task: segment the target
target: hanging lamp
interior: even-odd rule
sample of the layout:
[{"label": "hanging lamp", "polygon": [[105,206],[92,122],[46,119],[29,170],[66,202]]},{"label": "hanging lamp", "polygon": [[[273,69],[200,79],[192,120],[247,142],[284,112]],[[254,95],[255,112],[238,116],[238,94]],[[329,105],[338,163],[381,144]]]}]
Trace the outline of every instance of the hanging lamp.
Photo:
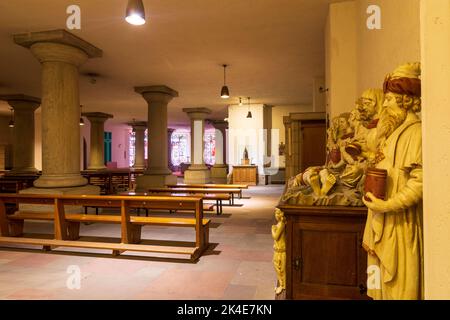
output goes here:
[{"label": "hanging lamp", "polygon": [[229,90],[226,84],[226,67],[229,65],[225,64],[223,65],[224,69],[224,85],[221,90],[221,98],[226,99],[230,97]]},{"label": "hanging lamp", "polygon": [[142,0],[129,0],[128,3],[126,11],[126,16],[125,20],[130,24],[135,25],[143,25],[146,23],[145,18],[145,11],[144,6]]},{"label": "hanging lamp", "polygon": [[243,106],[242,98],[240,96],[239,99],[239,106]]},{"label": "hanging lamp", "polygon": [[248,97],[248,111],[247,118],[251,119],[252,118],[252,114],[250,110],[250,97]]},{"label": "hanging lamp", "polygon": [[13,108],[10,109],[11,113],[11,118],[8,125],[10,128],[14,128],[15,124],[14,117]]}]

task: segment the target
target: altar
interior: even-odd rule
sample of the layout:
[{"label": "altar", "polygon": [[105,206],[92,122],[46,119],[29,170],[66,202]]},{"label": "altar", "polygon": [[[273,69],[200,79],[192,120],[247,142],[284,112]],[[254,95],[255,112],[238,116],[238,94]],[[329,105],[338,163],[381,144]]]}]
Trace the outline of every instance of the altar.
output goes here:
[{"label": "altar", "polygon": [[255,186],[258,184],[258,166],[252,165],[235,165],[237,166],[233,166],[233,170],[232,174],[233,178],[233,184],[245,184]]}]

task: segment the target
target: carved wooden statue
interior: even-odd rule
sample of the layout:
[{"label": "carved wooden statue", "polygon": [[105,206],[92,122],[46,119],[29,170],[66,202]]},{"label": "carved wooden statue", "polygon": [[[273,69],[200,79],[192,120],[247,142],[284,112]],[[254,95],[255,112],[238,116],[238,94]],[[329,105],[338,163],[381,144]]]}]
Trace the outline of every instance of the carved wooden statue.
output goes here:
[{"label": "carved wooden statue", "polygon": [[277,221],[277,224],[272,226],[272,236],[274,240],[274,254],[273,259],[274,267],[276,271],[277,275],[277,287],[275,288],[275,292],[278,296],[286,287],[286,240],[285,236],[286,220],[282,211],[276,208],[275,213],[275,217]]},{"label": "carved wooden statue", "polygon": [[423,299],[423,265],[422,190],[422,141],[421,122],[417,114],[421,109],[421,94],[420,63],[411,63],[398,67],[392,75],[387,76],[384,85],[385,98],[383,111],[380,118],[377,131],[378,147],[376,169],[386,169],[388,173],[386,200],[378,199],[371,193],[365,194],[370,200],[363,200],[369,210],[368,217],[364,234],[363,245],[368,252],[368,266],[373,270],[379,270],[380,281],[369,288],[368,295],[375,299]]}]

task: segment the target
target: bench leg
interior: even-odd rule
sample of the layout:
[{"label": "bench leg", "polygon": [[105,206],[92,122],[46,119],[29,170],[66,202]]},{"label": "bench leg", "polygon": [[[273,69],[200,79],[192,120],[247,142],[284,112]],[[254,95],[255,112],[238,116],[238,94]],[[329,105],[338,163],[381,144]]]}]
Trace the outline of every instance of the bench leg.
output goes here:
[{"label": "bench leg", "polygon": [[80,227],[80,222],[67,222],[68,234],[69,240],[78,240],[80,236],[79,237]]},{"label": "bench leg", "polygon": [[19,237],[23,235],[24,223],[23,219],[18,221],[10,221],[9,225],[10,227],[10,236],[13,237]]},{"label": "bench leg", "polygon": [[204,243],[203,241],[205,248],[209,245],[209,224],[207,224],[207,225],[203,227],[203,235]]},{"label": "bench leg", "polygon": [[135,244],[137,244],[141,242],[141,237],[142,225],[132,225],[131,228],[132,226],[131,234],[131,238],[130,243]]}]

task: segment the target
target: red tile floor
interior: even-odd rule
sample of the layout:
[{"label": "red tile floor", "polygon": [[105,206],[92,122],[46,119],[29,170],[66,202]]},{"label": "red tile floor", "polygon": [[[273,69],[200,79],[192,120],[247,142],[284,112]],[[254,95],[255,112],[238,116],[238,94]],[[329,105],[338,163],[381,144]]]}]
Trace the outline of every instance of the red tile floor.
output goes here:
[{"label": "red tile floor", "polygon": [[[272,249],[271,226],[274,222],[273,213],[284,186],[271,185],[252,187],[244,192],[244,197],[252,198],[236,200],[243,207],[225,207],[223,216],[207,214],[212,220],[210,235],[211,249],[195,263],[191,263],[187,260],[149,257],[149,255],[142,255],[114,258],[105,251],[100,250],[68,249],[60,248],[50,253],[44,253],[36,247],[16,249],[4,246],[0,248],[0,299],[200,299],[274,299],[274,289],[276,278],[272,263]],[[192,241],[194,234],[193,230],[182,228],[144,227],[143,238],[173,241]],[[120,225],[94,224],[82,227],[82,236],[118,237],[120,233]],[[51,233],[52,224],[40,222],[27,222],[25,232],[30,233]],[[68,271],[69,266],[76,266],[81,273],[79,289],[69,289],[67,283],[71,275]]]}]

